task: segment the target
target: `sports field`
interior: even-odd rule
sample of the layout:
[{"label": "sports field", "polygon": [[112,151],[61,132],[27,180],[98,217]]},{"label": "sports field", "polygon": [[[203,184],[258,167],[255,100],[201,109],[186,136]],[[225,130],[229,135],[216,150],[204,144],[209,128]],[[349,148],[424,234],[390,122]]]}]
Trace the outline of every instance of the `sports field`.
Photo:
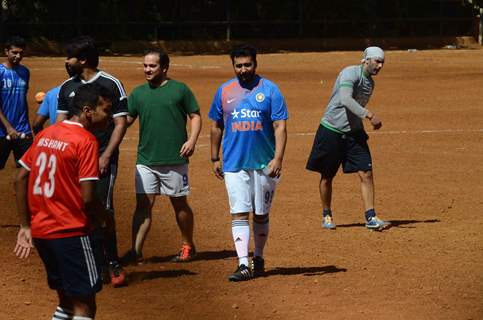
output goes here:
[{"label": "sports field", "polygon": [[[318,175],[304,169],[315,131],[328,99],[335,79],[341,67],[360,62],[360,52],[298,53],[260,55],[258,72],[278,84],[289,105],[288,142],[281,183],[276,194],[272,211],[270,236],[265,252],[267,276],[243,283],[229,283],[226,278],[236,267],[237,262],[231,235],[231,225],[224,185],[211,173],[208,109],[216,89],[222,82],[234,76],[228,56],[171,56],[170,76],[187,83],[193,90],[201,106],[204,124],[197,148],[190,165],[191,192],[190,201],[195,213],[195,239],[199,253],[197,260],[187,264],[170,263],[169,258],[179,250],[180,238],[168,199],[158,198],[154,211],[154,222],[145,246],[146,264],[128,267],[129,287],[115,289],[107,285],[98,296],[98,319],[433,319],[483,319],[483,56],[482,50],[437,50],[432,51],[387,51],[385,67],[376,78],[376,89],[368,107],[383,120],[383,128],[375,133],[367,126],[373,159],[376,188],[376,208],[381,218],[392,221],[393,228],[382,232],[370,232],[364,227],[358,176],[338,174],[334,183],[333,206],[337,230],[329,231],[321,229],[321,210],[318,192]],[[56,293],[48,289],[42,264],[36,253],[26,261],[19,261],[12,253],[18,228],[12,184],[15,171],[10,159],[6,169],[0,172],[0,255],[1,265],[0,290],[0,319],[50,319],[57,301]],[[134,169],[137,141],[137,122],[127,133],[121,148],[120,168],[116,185],[115,202],[120,252],[124,253],[130,246],[131,219],[134,208]],[[26,57],[23,62],[31,71],[30,98],[32,119],[36,107],[33,101],[34,93],[57,85],[66,77],[62,58]],[[100,67],[120,79],[128,92],[144,81],[141,57],[101,57]]]}]

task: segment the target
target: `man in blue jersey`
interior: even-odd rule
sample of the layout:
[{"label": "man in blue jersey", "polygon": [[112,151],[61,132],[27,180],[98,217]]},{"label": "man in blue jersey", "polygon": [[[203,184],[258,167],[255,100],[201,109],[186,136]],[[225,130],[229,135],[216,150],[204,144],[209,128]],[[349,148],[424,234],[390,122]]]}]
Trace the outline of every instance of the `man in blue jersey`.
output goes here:
[{"label": "man in blue jersey", "polygon": [[320,196],[323,208],[323,219],[322,226],[327,229],[336,229],[332,216],[331,206],[332,190],[332,181],[342,163],[343,173],[358,173],[361,183],[361,189],[365,212],[366,227],[371,230],[381,230],[389,226],[389,223],[377,218],[374,206],[374,185],[372,171],[372,160],[367,142],[368,136],[364,129],[363,119],[368,119],[376,131],[382,126],[381,120],[372,112],[366,106],[373,92],[375,83],[372,77],[377,75],[383,67],[384,61],[384,51],[378,47],[369,47],[364,51],[361,65],[346,66],[340,73],[336,80],[332,94],[324,115],[321,120],[306,167],[309,170],[321,173],[320,188]]},{"label": "man in blue jersey", "polygon": [[[233,49],[230,55],[236,77],[222,84],[217,90],[208,115],[213,121],[211,129],[211,160],[213,164],[213,170],[217,178],[224,180],[228,195],[232,220],[232,235],[239,261],[237,270],[228,277],[228,281],[243,281],[264,275],[264,263],[263,252],[269,229],[269,214],[277,182],[280,177],[287,136],[286,125],[288,114],[286,103],[277,86],[272,82],[256,74],[257,63],[256,56],[256,49],[248,45],[242,45]],[[253,212],[254,256],[250,266],[248,261],[249,253],[250,230],[248,218],[250,212]],[[222,138],[223,138],[222,153],[223,166],[219,155]]]},{"label": "man in blue jersey", "polygon": [[29,70],[20,63],[23,58],[24,52],[26,45],[24,39],[17,37],[12,37],[6,43],[4,47],[6,58],[3,64],[0,64],[0,169],[3,169],[10,154],[13,150],[15,161],[19,160],[32,143],[32,133],[29,122],[28,111],[27,96],[30,74]]},{"label": "man in blue jersey", "polygon": [[37,111],[36,117],[33,122],[32,127],[35,134],[36,134],[42,130],[44,124],[48,119],[51,125],[56,122],[57,113],[58,95],[60,90],[60,86],[58,86],[53,88],[47,92]]}]

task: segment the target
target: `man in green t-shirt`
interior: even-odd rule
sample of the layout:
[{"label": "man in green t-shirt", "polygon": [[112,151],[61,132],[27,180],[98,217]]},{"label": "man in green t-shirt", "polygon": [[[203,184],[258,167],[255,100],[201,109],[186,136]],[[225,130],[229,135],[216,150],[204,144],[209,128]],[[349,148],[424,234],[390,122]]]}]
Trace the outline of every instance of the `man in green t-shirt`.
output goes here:
[{"label": "man in green t-shirt", "polygon": [[[139,142],[138,146],[135,178],[136,192],[136,207],[133,218],[132,239],[132,248],[123,259],[128,263],[141,260],[143,244],[151,224],[152,210],[156,195],[168,195],[176,215],[176,220],[182,236],[182,248],[172,261],[177,262],[186,262],[192,260],[196,253],[193,241],[193,213],[187,201],[187,197],[190,189],[188,181],[188,159],[193,153],[201,128],[201,118],[198,104],[191,90],[183,83],[168,78],[169,58],[167,54],[157,49],[147,50],[144,57],[144,72],[147,83],[136,87],[128,98],[128,126],[139,116]],[[190,120],[190,133],[189,138],[186,129],[186,124],[188,116]]]}]

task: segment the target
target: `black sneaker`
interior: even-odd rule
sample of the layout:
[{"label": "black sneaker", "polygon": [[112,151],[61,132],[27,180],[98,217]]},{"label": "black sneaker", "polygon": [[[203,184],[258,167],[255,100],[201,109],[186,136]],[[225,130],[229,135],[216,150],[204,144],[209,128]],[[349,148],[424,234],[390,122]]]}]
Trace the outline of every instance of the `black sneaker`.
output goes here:
[{"label": "black sneaker", "polygon": [[242,264],[243,265],[238,266],[237,270],[231,275],[228,278],[228,280],[232,282],[245,281],[249,280],[253,278],[252,272],[246,265]]},{"label": "black sneaker", "polygon": [[136,251],[134,250],[130,250],[120,258],[120,262],[123,266],[134,265],[142,264],[143,262],[143,257],[141,253],[136,253]]},{"label": "black sneaker", "polygon": [[254,258],[253,256],[251,267],[252,273],[254,278],[256,277],[260,277],[264,276],[265,272],[264,267],[264,260],[262,257],[256,256]]}]

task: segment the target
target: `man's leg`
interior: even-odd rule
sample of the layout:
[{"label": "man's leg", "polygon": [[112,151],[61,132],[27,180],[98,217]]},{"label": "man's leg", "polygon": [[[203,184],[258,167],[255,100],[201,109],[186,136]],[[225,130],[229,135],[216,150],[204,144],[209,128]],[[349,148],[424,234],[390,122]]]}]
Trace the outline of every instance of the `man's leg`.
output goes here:
[{"label": "man's leg", "polygon": [[249,171],[244,170],[236,172],[225,172],[225,184],[229,200],[232,225],[232,235],[238,258],[238,267],[236,271],[228,277],[228,281],[241,281],[250,280],[253,276],[250,268],[248,259],[249,255],[250,233],[249,219],[249,212],[254,211],[252,200],[252,195],[251,184],[253,178]]},{"label": "man's leg", "polygon": [[361,191],[364,208],[366,212],[371,209],[374,209],[374,184],[373,179],[372,170],[368,170],[370,171],[358,171],[358,173],[361,183]]},{"label": "man's leg", "polygon": [[266,243],[268,239],[269,231],[269,214],[263,215],[259,215],[253,214],[253,223],[254,245],[254,254],[251,267],[254,277],[258,277],[263,276],[265,272],[264,265],[264,248]]},{"label": "man's leg", "polygon": [[181,249],[178,254],[172,260],[172,262],[186,262],[190,261],[194,258],[196,254],[196,250],[193,239],[193,232],[194,222],[193,213],[191,208],[188,203],[186,196],[182,196],[176,197],[173,196],[169,197],[175,213],[177,224],[181,233],[182,241],[182,245]]},{"label": "man's leg", "polygon": [[357,171],[361,181],[361,191],[365,212],[366,226],[368,229],[381,230],[390,227],[390,222],[384,221],[378,218],[375,211],[374,206],[374,186],[372,170],[366,171]]},{"label": "man's leg", "polygon": [[252,279],[253,275],[249,265],[248,259],[249,255],[250,232],[249,219],[248,221],[249,213],[242,213],[232,214],[232,234],[234,243],[238,258],[238,267],[236,271],[228,277],[228,280],[235,282],[248,280]]},{"label": "man's leg", "polygon": [[327,177],[321,176],[320,185],[319,184],[320,197],[322,205],[324,212],[327,211],[331,211],[332,186],[333,177]]},{"label": "man's leg", "polygon": [[57,290],[58,297],[59,301],[58,305],[52,317],[52,320],[61,320],[72,319],[72,318],[74,314],[72,302],[68,297],[66,297],[62,290]]},{"label": "man's leg", "polygon": [[132,249],[139,257],[142,256],[142,251],[144,243],[151,226],[152,218],[152,209],[154,205],[155,201],[155,194],[141,194],[137,193],[136,196],[136,208],[133,216],[132,225]]},{"label": "man's leg", "polygon": [[331,205],[332,193],[332,187],[333,177],[327,177],[321,174],[320,186],[319,184],[320,197],[323,209],[323,219],[322,226],[326,229],[335,229],[336,227],[332,217]]},{"label": "man's leg", "polygon": [[96,306],[96,302],[95,295],[84,297],[76,297],[71,298],[73,307],[73,311],[74,315],[72,319],[75,320],[87,320],[94,319],[95,317],[97,307]]},{"label": "man's leg", "polygon": [[179,197],[170,197],[170,200],[176,215],[176,220],[181,233],[182,238],[182,242],[191,246],[194,246],[193,239],[193,230],[194,222],[193,213],[191,208],[188,203],[186,195]]}]

